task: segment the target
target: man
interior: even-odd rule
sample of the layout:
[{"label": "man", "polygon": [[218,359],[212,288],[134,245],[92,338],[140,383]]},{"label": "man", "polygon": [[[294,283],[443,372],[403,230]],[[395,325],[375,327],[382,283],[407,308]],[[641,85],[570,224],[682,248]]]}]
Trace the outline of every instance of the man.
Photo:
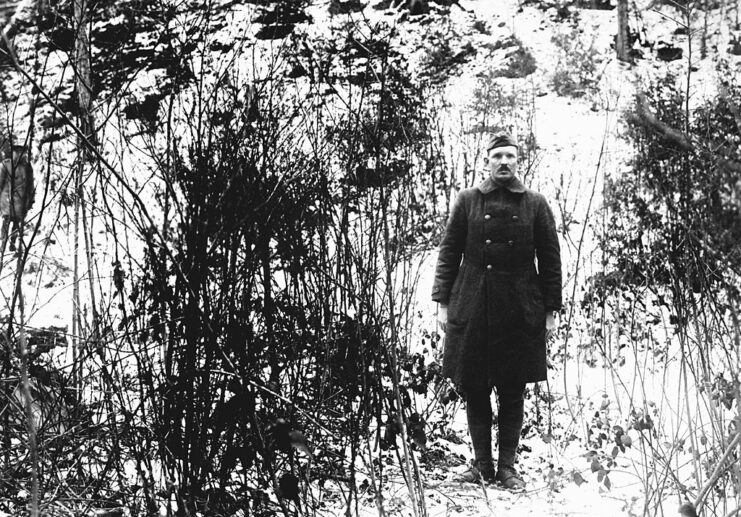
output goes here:
[{"label": "man", "polygon": [[[0,237],[1,253],[4,254],[8,236],[8,225],[13,222],[14,230],[20,233],[27,213],[33,203],[35,190],[32,168],[26,157],[26,147],[21,145],[11,145],[11,157],[4,160],[0,166],[0,214],[3,220]],[[15,233],[9,250],[14,251]]]},{"label": "man", "polygon": [[[552,210],[542,195],[525,187],[517,176],[518,145],[509,133],[499,133],[489,137],[485,162],[488,177],[476,187],[462,190],[455,201],[440,246],[432,298],[439,303],[438,318],[446,333],[442,372],[464,392],[468,424],[475,456],[472,468],[461,477],[462,481],[496,481],[510,489],[523,489],[526,485],[514,466],[523,420],[525,383],[546,380],[546,334],[555,329],[555,312],[561,309],[561,272],[560,249]],[[496,472],[493,465],[491,442],[492,412],[490,393],[495,385],[498,398],[498,459]]]}]

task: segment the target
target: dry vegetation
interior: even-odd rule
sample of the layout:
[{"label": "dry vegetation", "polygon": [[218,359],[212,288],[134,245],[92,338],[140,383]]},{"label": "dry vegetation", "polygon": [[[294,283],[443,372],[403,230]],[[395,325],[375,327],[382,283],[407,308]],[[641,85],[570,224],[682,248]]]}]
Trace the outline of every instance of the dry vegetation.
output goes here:
[{"label": "dry vegetation", "polygon": [[[474,183],[481,166],[480,140],[488,129],[515,128],[525,144],[522,171],[527,184],[543,162],[543,150],[537,141],[534,76],[545,68],[519,38],[509,36],[490,48],[448,38],[454,2],[393,2],[375,7],[401,10],[399,26],[362,17],[361,2],[330,2],[327,31],[313,31],[311,2],[216,3],[38,1],[14,18],[3,71],[4,133],[29,143],[38,187],[18,253],[3,257],[2,440],[0,510],[10,515],[355,515],[374,505],[383,513],[430,514],[433,475],[458,463],[453,425],[461,400],[439,373],[441,336],[419,316],[426,254],[435,248],[454,189]],[[584,214],[557,198],[565,247],[574,255],[565,288],[568,304],[550,353],[555,383],[530,392],[525,435],[552,451],[539,477],[551,494],[588,481],[610,491],[619,472],[629,469],[640,487],[624,509],[636,515],[655,515],[687,499],[704,515],[735,515],[741,499],[739,296],[741,92],[729,65],[717,64],[723,87],[705,102],[690,106],[694,64],[691,50],[675,73],[640,83],[623,122],[633,153],[626,170],[603,172],[598,162],[590,191],[570,193],[590,201]],[[578,37],[572,20],[554,41],[561,57],[548,78],[556,94],[593,100],[600,87],[593,41]],[[507,60],[479,76],[471,104],[458,113],[445,100],[444,80],[482,52],[506,52]],[[737,32],[738,6],[728,2],[665,5],[687,29],[706,22],[705,10]],[[435,25],[424,34],[438,45],[415,61],[399,47],[403,25]],[[584,372],[599,371],[605,380],[599,395],[582,392]],[[576,466],[552,464],[570,447],[587,459]],[[397,481],[404,484],[404,503],[386,496]],[[551,14],[583,5],[537,3]],[[492,35],[490,25],[473,22],[468,27],[480,37]],[[560,195],[576,181],[561,175]],[[596,237],[597,250],[587,250],[587,231]]]}]

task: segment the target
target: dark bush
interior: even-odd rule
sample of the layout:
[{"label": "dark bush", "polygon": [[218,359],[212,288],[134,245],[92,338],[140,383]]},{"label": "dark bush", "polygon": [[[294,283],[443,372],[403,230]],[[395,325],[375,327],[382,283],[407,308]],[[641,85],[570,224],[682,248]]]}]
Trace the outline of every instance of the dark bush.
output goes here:
[{"label": "dark bush", "polygon": [[741,272],[741,215],[738,202],[739,153],[740,143],[738,120],[741,91],[737,85],[726,85],[723,93],[688,112],[683,92],[675,75],[668,75],[662,79],[647,85],[635,100],[633,109],[626,117],[627,137],[636,150],[629,169],[608,179],[604,198],[610,219],[601,244],[624,285],[649,285],[668,288],[676,295],[692,292],[711,296],[719,290],[728,291],[737,281]]}]

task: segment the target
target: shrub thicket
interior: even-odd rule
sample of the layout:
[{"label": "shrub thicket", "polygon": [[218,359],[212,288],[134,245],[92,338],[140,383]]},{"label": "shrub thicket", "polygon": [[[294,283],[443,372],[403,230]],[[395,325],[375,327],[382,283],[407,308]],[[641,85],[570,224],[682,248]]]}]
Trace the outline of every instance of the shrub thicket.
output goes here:
[{"label": "shrub thicket", "polygon": [[[113,182],[95,167],[86,186],[88,199],[103,200],[99,208],[111,241],[113,288],[92,307],[104,321],[99,332],[88,329],[73,366],[81,389],[65,378],[53,384],[56,391],[75,390],[75,407],[65,417],[64,440],[53,440],[58,428],[40,428],[38,466],[23,446],[12,450],[11,442],[24,434],[22,416],[3,424],[6,449],[2,490],[11,510],[24,504],[19,488],[29,486],[29,463],[39,467],[41,507],[74,506],[126,509],[132,514],[223,515],[272,515],[320,508],[316,497],[327,483],[344,495],[349,514],[364,490],[381,496],[389,462],[402,469],[415,510],[424,506],[416,455],[431,429],[426,420],[440,398],[430,396],[439,385],[438,366],[410,349],[419,263],[415,253],[426,247],[445,215],[436,212],[448,190],[438,138],[438,115],[427,106],[432,91],[414,81],[403,57],[391,49],[395,32],[386,25],[337,24],[324,36],[303,36],[297,26],[290,43],[275,49],[255,40],[210,52],[211,35],[223,26],[223,14],[206,6],[193,6],[193,12],[177,12],[193,24],[158,41],[168,49],[189,50],[189,68],[201,74],[171,75],[151,103],[119,113],[141,121],[134,135],[122,133],[121,162],[146,163],[152,173],[144,185],[135,172]],[[153,18],[169,19],[177,11],[148,4],[144,29],[127,17],[93,32],[93,45],[129,52]],[[94,86],[115,98],[142,70],[107,54],[92,68],[100,74]],[[103,292],[102,279],[90,275],[90,291]],[[254,55],[273,56],[251,69]],[[84,499],[59,504],[73,492]],[[428,331],[425,346],[438,342]]]},{"label": "shrub thicket", "polygon": [[634,108],[627,118],[627,138],[635,145],[636,151],[629,168],[622,174],[609,180],[606,189],[606,201],[611,217],[603,247],[614,261],[622,284],[666,286],[676,293],[687,292],[714,294],[720,289],[735,294],[741,266],[741,249],[737,246],[741,235],[741,216],[738,209],[739,140],[738,109],[741,92],[736,86],[726,87],[725,94],[703,103],[687,117],[685,93],[677,86],[677,78],[669,75],[644,89],[635,101]]},{"label": "shrub thicket", "polygon": [[568,29],[553,36],[552,40],[555,46],[559,51],[558,61],[551,77],[551,85],[559,96],[582,97],[595,89],[597,67],[600,59],[593,41],[587,43],[578,26],[574,25]]},{"label": "shrub thicket", "polygon": [[[438,371],[408,356],[411,298],[415,291],[413,252],[426,244],[433,229],[431,173],[438,165],[431,128],[434,118],[425,106],[426,91],[412,81],[402,61],[377,32],[372,40],[355,31],[336,41],[311,41],[312,52],[291,56],[309,70],[313,63],[327,63],[328,74],[309,90],[328,88],[331,96],[302,95],[285,83],[277,70],[257,88],[222,89],[208,108],[188,126],[193,138],[187,152],[178,154],[172,174],[162,176],[175,206],[166,244],[150,240],[146,272],[139,278],[137,309],[128,321],[143,340],[135,349],[154,342],[163,355],[141,365],[153,434],[161,463],[177,481],[173,495],[185,510],[229,514],[248,503],[255,514],[288,511],[291,504],[312,504],[312,486],[340,482],[350,494],[349,507],[357,496],[356,474],[373,436],[391,455],[398,455],[411,488],[419,480],[411,448],[425,440],[425,421],[413,395],[432,389]],[[382,484],[383,462],[378,461],[375,477]],[[358,48],[363,50],[363,66],[357,65]],[[367,78],[358,84],[352,79],[361,73]],[[355,42],[337,50],[341,40]],[[339,63],[342,76],[330,71]]]},{"label": "shrub thicket", "polygon": [[[632,351],[637,361],[644,352],[663,364],[664,377],[680,381],[663,381],[658,390],[641,379],[640,396],[630,392],[634,425],[647,449],[641,462],[673,475],[643,479],[645,494],[671,489],[693,500],[698,509],[704,506],[725,514],[728,494],[738,493],[739,477],[732,458],[741,437],[737,414],[741,395],[738,382],[739,362],[735,351],[741,331],[738,314],[741,279],[741,214],[739,203],[739,155],[741,140],[741,89],[735,84],[721,84],[719,94],[691,108],[687,101],[686,78],[681,79],[685,89],[679,88],[677,77],[670,74],[642,88],[626,118],[626,136],[636,149],[627,169],[606,179],[604,223],[600,237],[604,270],[593,276],[582,307],[591,308],[595,343],[614,364],[622,364]],[[685,473],[674,475],[677,456],[690,452]],[[682,415],[682,428],[677,428],[662,416],[672,411]],[[656,409],[655,397],[664,401],[660,411]],[[650,414],[655,421],[644,421]]]}]

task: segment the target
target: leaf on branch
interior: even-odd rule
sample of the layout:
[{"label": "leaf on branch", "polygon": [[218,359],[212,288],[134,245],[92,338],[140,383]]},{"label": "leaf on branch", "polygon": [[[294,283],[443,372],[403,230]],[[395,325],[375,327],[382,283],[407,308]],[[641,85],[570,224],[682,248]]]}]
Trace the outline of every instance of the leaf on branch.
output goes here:
[{"label": "leaf on branch", "polygon": [[612,458],[615,459],[617,456],[619,452],[619,450],[618,446],[614,446],[611,453]]},{"label": "leaf on branch", "polygon": [[290,452],[291,446],[292,445],[290,435],[289,437],[290,426],[286,420],[282,418],[278,418],[267,428],[267,438],[272,450],[275,450],[285,452]]},{"label": "leaf on branch", "polygon": [[580,486],[584,483],[588,483],[587,482],[583,477],[580,472],[576,471],[574,471],[572,475],[573,479],[573,481],[578,485],[576,486]]},{"label": "leaf on branch", "polygon": [[408,430],[411,438],[416,445],[423,449],[426,448],[427,439],[425,431],[425,421],[416,413],[409,416]]},{"label": "leaf on branch", "polygon": [[597,458],[594,458],[591,463],[590,467],[592,472],[598,472],[602,470],[604,470],[601,464],[598,460]]},{"label": "leaf on branch", "polygon": [[278,493],[277,495],[282,498],[288,499],[297,502],[299,501],[299,481],[297,477],[290,473],[283,474],[279,480]]}]

